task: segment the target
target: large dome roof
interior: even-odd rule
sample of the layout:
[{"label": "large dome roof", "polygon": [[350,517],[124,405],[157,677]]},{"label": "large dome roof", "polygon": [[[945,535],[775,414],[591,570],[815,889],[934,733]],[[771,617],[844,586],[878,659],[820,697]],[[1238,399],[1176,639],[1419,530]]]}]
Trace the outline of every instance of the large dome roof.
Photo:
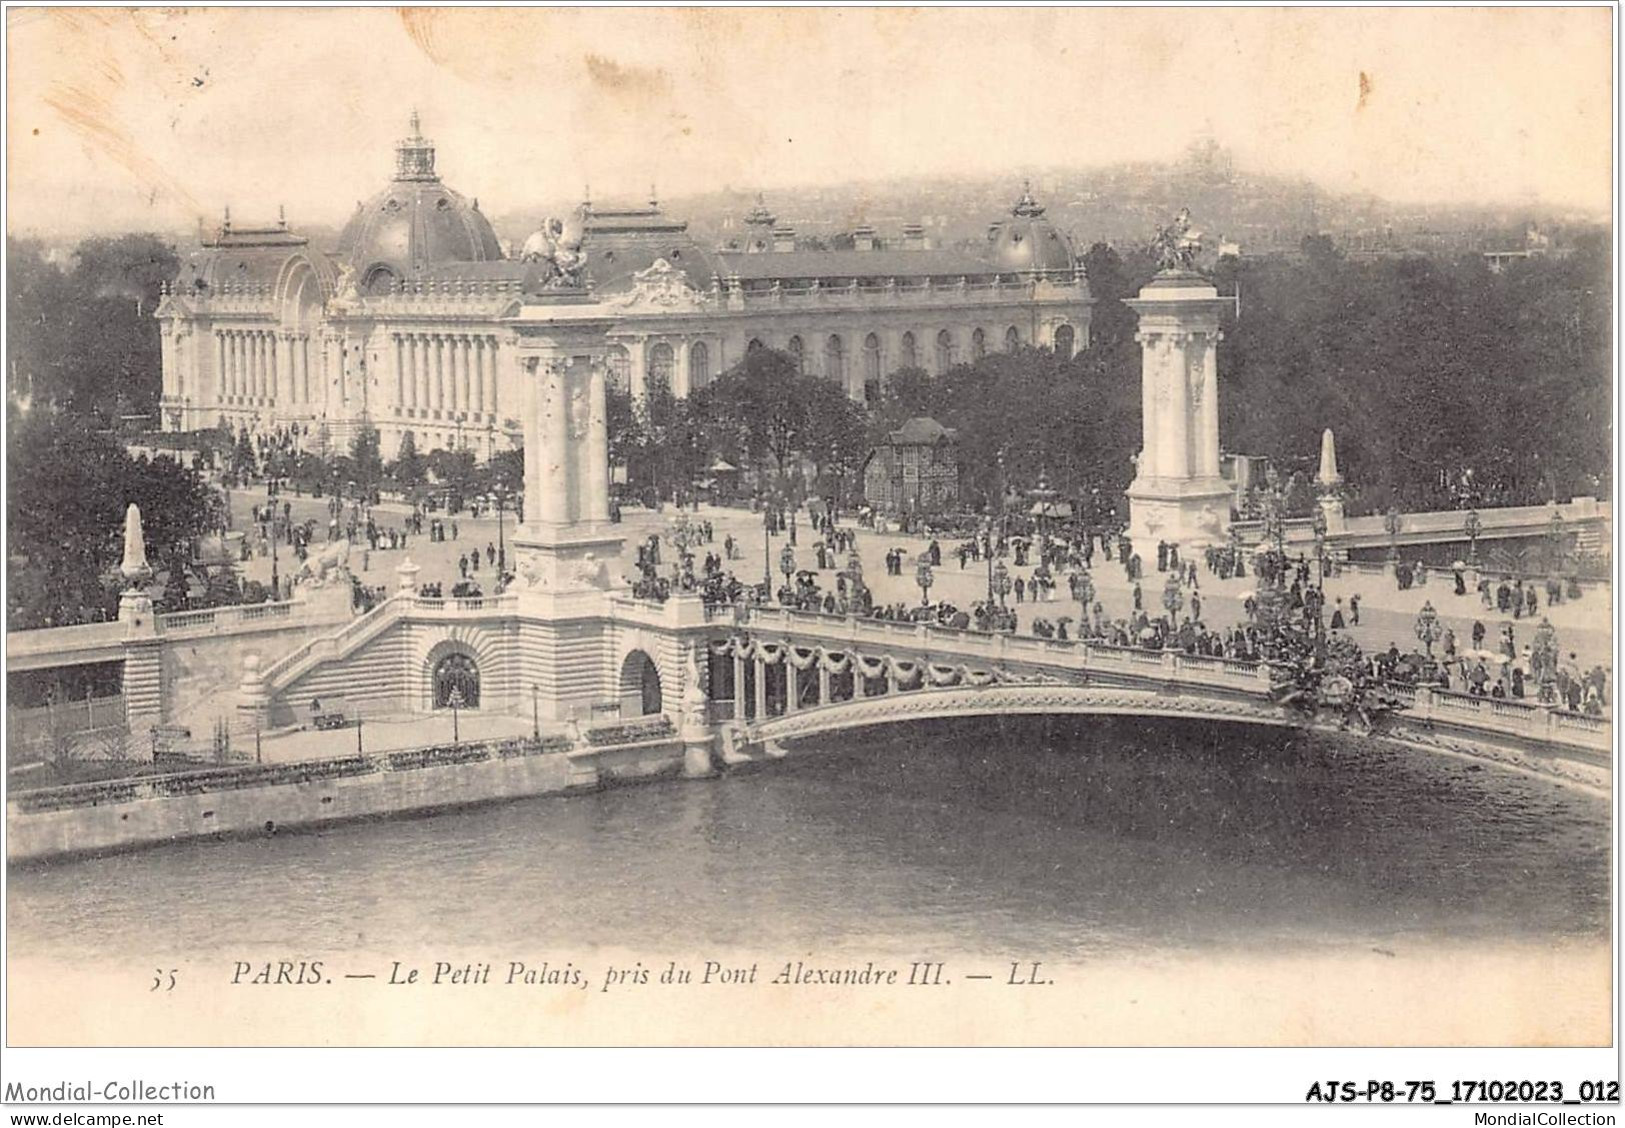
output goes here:
[{"label": "large dome roof", "polygon": [[503,257],[501,246],[489,222],[476,206],[443,184],[435,171],[433,143],[421,136],[416,113],[411,118],[411,135],[397,143],[397,170],[391,183],[358,208],[340,235],[337,255],[356,269],[358,282],[365,292],[385,292],[397,281],[448,263],[493,261]]},{"label": "large dome roof", "polygon": [[1011,211],[1011,217],[991,225],[988,234],[988,258],[997,270],[1022,273],[1043,272],[1072,272],[1075,268],[1073,248],[1069,240],[1044,215],[1046,209],[1035,201],[1028,186]]}]

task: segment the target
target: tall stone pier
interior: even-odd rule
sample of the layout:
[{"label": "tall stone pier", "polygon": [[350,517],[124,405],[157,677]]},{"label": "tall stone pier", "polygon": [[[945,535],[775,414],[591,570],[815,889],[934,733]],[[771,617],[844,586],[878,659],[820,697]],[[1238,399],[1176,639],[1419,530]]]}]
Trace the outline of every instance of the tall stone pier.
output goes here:
[{"label": "tall stone pier", "polygon": [[550,313],[518,326],[520,361],[524,374],[525,520],[514,537],[519,592],[547,603],[576,594],[602,592],[620,578],[621,532],[609,520],[609,464],[606,409],[605,320],[593,317],[594,308]]},{"label": "tall stone pier", "polygon": [[1174,269],[1160,273],[1128,304],[1140,318],[1137,338],[1143,349],[1142,386],[1143,440],[1135,478],[1127,493],[1130,504],[1129,534],[1138,547],[1164,540],[1190,550],[1226,541],[1233,490],[1220,473],[1216,347],[1220,339],[1219,314],[1229,304],[1204,277],[1192,271]]}]

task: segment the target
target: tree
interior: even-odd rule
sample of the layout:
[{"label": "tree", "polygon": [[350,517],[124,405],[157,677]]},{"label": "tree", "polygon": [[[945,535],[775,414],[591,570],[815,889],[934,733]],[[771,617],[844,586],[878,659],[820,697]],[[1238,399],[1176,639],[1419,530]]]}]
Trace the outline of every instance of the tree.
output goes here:
[{"label": "tree", "polygon": [[827,482],[838,496],[845,494],[847,479],[856,475],[863,465],[870,446],[864,410],[833,383],[818,378],[802,381],[807,417],[803,435],[802,453],[813,462],[820,488]]},{"label": "tree", "polygon": [[350,474],[363,497],[370,498],[377,489],[383,475],[380,438],[377,428],[369,422],[362,424],[353,437],[350,446]]},{"label": "tree", "polygon": [[422,484],[426,471],[424,461],[417,449],[415,437],[412,431],[408,430],[402,436],[395,461],[389,465],[389,475],[403,491],[409,491]]},{"label": "tree", "polygon": [[8,578],[8,626],[12,629],[84,622],[116,615],[125,510],[132,501],[141,507],[149,563],[159,570],[161,583],[184,587],[196,538],[220,526],[221,499],[195,472],[164,455],[149,461],[132,459],[117,442],[82,419],[50,410],[11,417],[7,442],[9,535]]}]

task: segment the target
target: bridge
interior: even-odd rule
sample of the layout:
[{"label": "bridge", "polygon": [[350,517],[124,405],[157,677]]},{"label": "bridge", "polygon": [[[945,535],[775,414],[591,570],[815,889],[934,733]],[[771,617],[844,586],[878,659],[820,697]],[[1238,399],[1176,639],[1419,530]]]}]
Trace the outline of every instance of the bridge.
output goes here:
[{"label": "bridge", "polygon": [[[759,606],[708,606],[695,596],[677,596],[662,604],[603,591],[596,615],[561,624],[536,612],[518,593],[472,600],[430,599],[405,590],[339,630],[306,643],[266,667],[249,669],[239,690],[237,708],[259,713],[268,732],[297,722],[314,698],[342,695],[352,703],[432,714],[437,663],[460,654],[480,681],[476,709],[565,720],[664,713],[679,721],[695,705],[704,716],[704,741],[723,765],[775,758],[801,738],[911,721],[1019,714],[1094,714],[1337,730],[1351,723],[1341,712],[1312,712],[1279,701],[1290,671],[1267,662],[966,630]],[[1611,725],[1605,720],[1513,700],[1481,698],[1428,687],[1395,685],[1389,691],[1405,707],[1380,722],[1384,735],[1443,751],[1566,760],[1598,769],[1610,766]]]},{"label": "bridge", "polygon": [[[1280,703],[1278,688],[1291,672],[1266,662],[1106,645],[1088,641],[1033,638],[946,629],[920,624],[855,619],[779,609],[741,608],[730,637],[710,642],[712,698],[726,701],[730,748],[778,749],[787,740],[907,721],[1014,714],[1097,714],[1183,718],[1217,723],[1286,726],[1339,730],[1350,723],[1343,714],[1318,714]],[[1423,686],[1392,685],[1387,691],[1405,707],[1382,723],[1383,735],[1448,751],[1479,752],[1491,747],[1510,752],[1567,757],[1595,767],[1610,764],[1611,726],[1608,721],[1516,700],[1479,697]],[[730,658],[732,668],[717,678],[717,658]]]}]

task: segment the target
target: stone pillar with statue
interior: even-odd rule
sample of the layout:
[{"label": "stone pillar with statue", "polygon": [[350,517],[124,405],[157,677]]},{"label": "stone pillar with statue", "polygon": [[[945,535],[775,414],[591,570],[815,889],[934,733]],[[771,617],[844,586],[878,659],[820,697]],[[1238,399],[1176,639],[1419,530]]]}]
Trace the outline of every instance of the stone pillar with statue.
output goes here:
[{"label": "stone pillar with statue", "polygon": [[1137,339],[1143,348],[1142,383],[1143,441],[1135,478],[1127,492],[1130,505],[1129,535],[1138,545],[1166,541],[1188,550],[1226,542],[1233,491],[1219,471],[1217,360],[1220,312],[1230,304],[1194,266],[1200,247],[1199,234],[1190,230],[1188,212],[1182,212],[1174,224],[1160,232],[1152,247],[1162,266],[1157,274],[1127,305],[1139,316]]},{"label": "stone pillar with statue", "polygon": [[573,321],[554,319],[544,326],[521,326],[519,344],[521,373],[525,386],[525,520],[514,536],[516,592],[533,603],[604,592],[620,582],[621,534],[609,518],[609,463],[606,407],[605,320],[583,317]]}]

